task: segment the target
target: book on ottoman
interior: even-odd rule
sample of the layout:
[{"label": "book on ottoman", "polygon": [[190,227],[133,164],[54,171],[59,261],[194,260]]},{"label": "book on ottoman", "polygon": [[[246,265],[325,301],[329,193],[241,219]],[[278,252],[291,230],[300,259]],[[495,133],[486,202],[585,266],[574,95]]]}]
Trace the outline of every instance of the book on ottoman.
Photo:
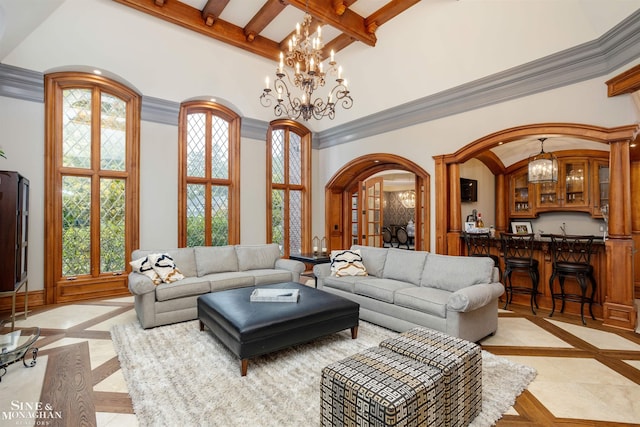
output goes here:
[{"label": "book on ottoman", "polygon": [[250,296],[250,302],[297,302],[299,295],[299,289],[290,289],[258,288],[253,291]]}]

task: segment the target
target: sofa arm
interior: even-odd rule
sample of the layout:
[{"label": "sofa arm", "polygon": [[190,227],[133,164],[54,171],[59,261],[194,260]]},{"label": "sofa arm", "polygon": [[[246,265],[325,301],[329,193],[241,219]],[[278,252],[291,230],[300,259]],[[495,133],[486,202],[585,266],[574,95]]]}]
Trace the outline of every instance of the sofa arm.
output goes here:
[{"label": "sofa arm", "polygon": [[321,263],[323,264],[318,264],[314,265],[313,270],[314,276],[317,278],[323,278],[327,277],[331,275],[331,264],[329,263]]},{"label": "sofa arm", "polygon": [[291,271],[295,273],[299,276],[301,274],[305,271],[305,264],[299,261],[289,259],[281,258],[277,259],[275,265],[276,269],[283,269]]},{"label": "sofa arm", "polygon": [[450,295],[447,304],[447,309],[458,312],[469,312],[485,306],[495,300],[504,293],[504,287],[501,283],[495,282],[494,283],[480,284],[471,286],[458,290]]},{"label": "sofa arm", "polygon": [[128,287],[131,293],[135,295],[141,295],[149,293],[155,291],[156,286],[151,279],[143,274],[132,272],[128,274]]}]

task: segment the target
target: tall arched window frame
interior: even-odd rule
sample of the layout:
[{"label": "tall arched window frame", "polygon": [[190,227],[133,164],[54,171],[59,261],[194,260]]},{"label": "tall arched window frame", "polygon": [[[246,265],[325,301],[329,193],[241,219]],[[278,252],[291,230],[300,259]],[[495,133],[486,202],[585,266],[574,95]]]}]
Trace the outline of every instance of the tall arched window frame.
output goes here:
[{"label": "tall arched window frame", "polygon": [[310,252],[311,246],[311,132],[301,124],[290,120],[277,120],[270,123],[267,138],[267,241],[276,243],[280,245],[282,255],[286,257],[290,255]]},{"label": "tall arched window frame", "polygon": [[45,290],[47,303],[65,302],[127,293],[127,274],[131,251],[139,246],[139,151],[140,95],[124,85],[103,76],[87,73],[62,72],[45,75],[45,215],[47,227],[45,235]]},{"label": "tall arched window frame", "polygon": [[181,104],[179,120],[179,174],[180,178],[179,199],[179,243],[180,247],[205,246],[220,246],[240,243],[240,117],[232,110],[215,102],[205,101],[192,101]]}]

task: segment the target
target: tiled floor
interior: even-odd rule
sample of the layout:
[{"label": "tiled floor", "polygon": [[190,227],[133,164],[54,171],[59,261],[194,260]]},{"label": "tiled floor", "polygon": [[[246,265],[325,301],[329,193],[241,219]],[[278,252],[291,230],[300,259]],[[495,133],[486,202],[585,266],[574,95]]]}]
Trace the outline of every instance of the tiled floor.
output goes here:
[{"label": "tiled floor", "polygon": [[[499,422],[499,426],[523,425],[532,426],[574,425],[609,426],[640,425],[640,334],[602,327],[601,322],[590,320],[585,328],[577,318],[555,314],[551,319],[543,311],[534,316],[526,308],[512,307],[514,311],[500,311],[498,333],[481,341],[484,349],[536,368],[539,375]],[[36,367],[26,368],[19,363],[9,366],[0,384],[0,426],[47,425],[74,426],[63,416],[51,419],[7,418],[11,414],[26,413],[25,405],[45,404],[53,398],[51,389],[43,391],[46,375],[60,376],[62,381],[76,381],[89,383],[87,400],[95,406],[95,421],[90,415],[88,425],[122,427],[138,425],[110,337],[110,329],[113,324],[136,322],[132,298],[120,298],[35,310],[27,319],[16,322],[18,327],[39,326],[42,331],[38,342],[39,352]],[[61,359],[65,349],[76,348],[80,345],[89,347],[82,362],[90,365],[91,378],[64,378],[64,373],[47,371],[47,366],[65,366],[52,363]]]}]

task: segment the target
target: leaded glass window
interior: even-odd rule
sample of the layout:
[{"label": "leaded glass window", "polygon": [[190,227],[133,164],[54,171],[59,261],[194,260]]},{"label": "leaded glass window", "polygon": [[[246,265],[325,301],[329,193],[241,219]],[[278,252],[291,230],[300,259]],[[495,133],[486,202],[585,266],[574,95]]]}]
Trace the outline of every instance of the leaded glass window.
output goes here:
[{"label": "leaded glass window", "polygon": [[270,206],[268,214],[268,239],[280,246],[282,255],[298,254],[310,251],[310,193],[309,189],[310,175],[310,132],[301,125],[288,121],[277,121],[272,123],[268,140],[268,176],[271,176],[269,199]]},{"label": "leaded glass window", "polygon": [[180,168],[181,184],[179,196],[180,212],[180,245],[185,246],[194,246],[209,245],[218,246],[239,243],[239,219],[237,198],[239,198],[239,161],[237,154],[239,150],[239,117],[227,108],[211,102],[196,101],[182,104],[180,121],[181,131],[180,148],[183,161]]},{"label": "leaded glass window", "polygon": [[129,257],[133,247],[139,247],[138,234],[138,184],[139,142],[138,137],[140,96],[122,84],[106,78],[84,73],[55,73],[45,76],[47,121],[46,130],[46,180],[45,207],[48,220],[45,241],[47,255],[45,259],[46,283],[49,302],[61,302],[121,294],[125,289]]}]

